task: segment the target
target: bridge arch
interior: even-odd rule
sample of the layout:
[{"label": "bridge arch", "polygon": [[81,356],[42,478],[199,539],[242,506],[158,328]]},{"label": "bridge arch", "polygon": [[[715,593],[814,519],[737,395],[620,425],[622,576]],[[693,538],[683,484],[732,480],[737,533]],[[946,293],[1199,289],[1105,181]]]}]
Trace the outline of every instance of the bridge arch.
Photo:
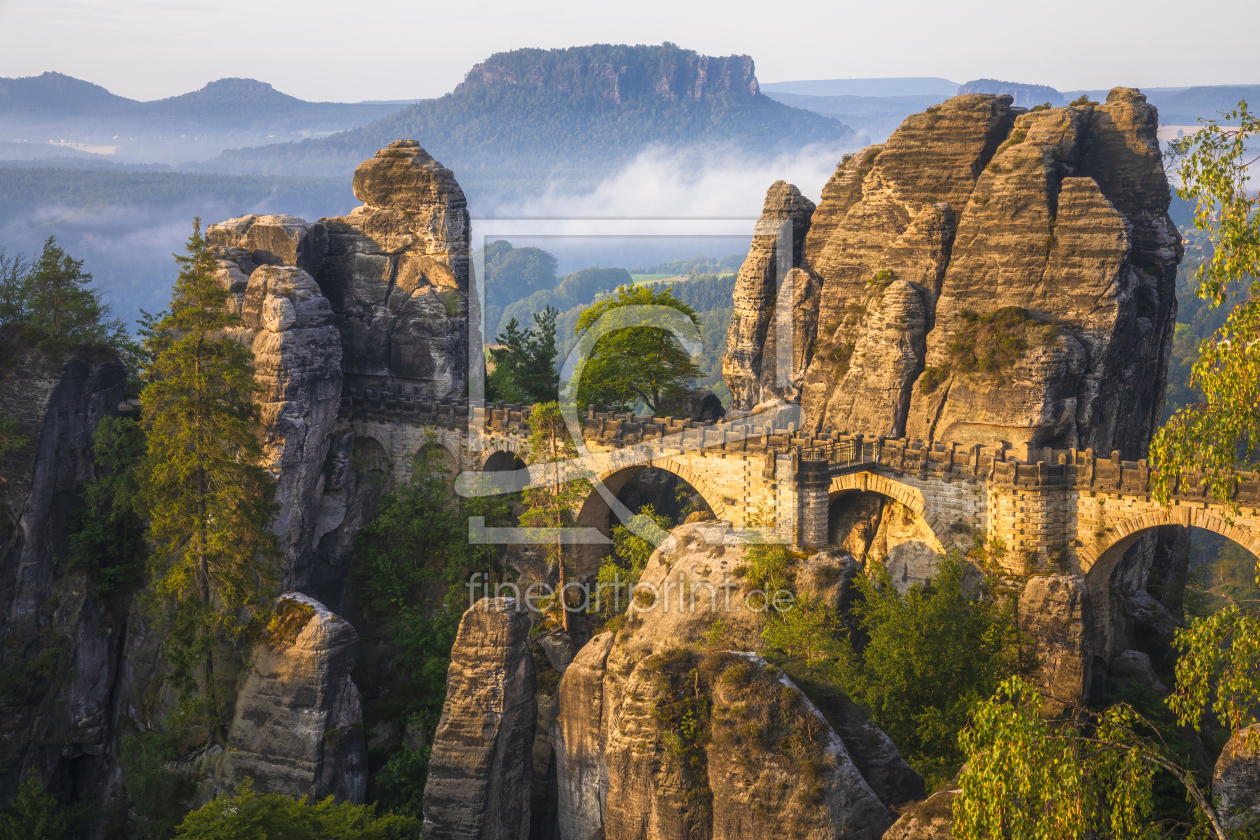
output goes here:
[{"label": "bridge arch", "polygon": [[1127,518],[1106,528],[1101,539],[1079,551],[1078,556],[1081,570],[1085,575],[1092,594],[1105,595],[1113,571],[1128,549],[1146,533],[1161,526],[1177,525],[1211,531],[1236,543],[1260,560],[1260,536],[1253,530],[1229,524],[1212,510],[1179,505],[1171,508],[1162,508]]},{"label": "bridge arch", "polygon": [[834,503],[840,496],[853,491],[872,492],[893,499],[912,511],[928,526],[944,550],[968,548],[960,542],[959,536],[929,510],[922,491],[916,487],[872,472],[863,472],[833,477],[829,489],[829,504]]},{"label": "bridge arch", "polygon": [[[729,518],[729,512],[717,490],[705,479],[687,467],[685,463],[671,457],[662,457],[629,466],[616,468],[597,474],[596,478],[614,497],[619,495],[633,477],[647,468],[654,468],[673,474],[687,483],[701,496],[717,519]],[[597,486],[593,488],[576,513],[576,525],[595,529],[610,538],[612,526],[611,519],[612,509]],[[608,553],[607,545],[577,545],[577,574],[584,575],[597,573],[600,562]]]}]

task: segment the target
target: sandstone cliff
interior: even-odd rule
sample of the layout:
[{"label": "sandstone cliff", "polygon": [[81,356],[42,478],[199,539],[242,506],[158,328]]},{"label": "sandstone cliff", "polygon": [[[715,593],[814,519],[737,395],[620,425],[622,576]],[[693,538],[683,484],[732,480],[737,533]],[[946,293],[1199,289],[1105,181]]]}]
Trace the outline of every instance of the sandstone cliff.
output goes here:
[{"label": "sandstone cliff", "polygon": [[110,705],[118,671],[124,621],[116,606],[97,595],[85,570],[70,567],[66,561],[76,485],[93,477],[92,436],[102,417],[115,413],[122,397],[126,371],[112,354],[84,349],[62,350],[35,347],[16,333],[0,332],[0,415],[17,422],[17,433],[30,439],[28,445],[0,457],[0,648],[0,801],[6,801],[26,773],[33,773],[59,795],[77,788],[94,796],[107,777],[113,718]]},{"label": "sandstone cliff", "polygon": [[[805,838],[877,837],[892,823],[891,808],[923,795],[922,780],[903,762],[888,738],[853,707],[836,706],[825,717],[792,684],[751,653],[760,649],[765,615],[745,605],[745,587],[734,572],[740,567],[745,547],[730,535],[728,522],[681,525],[649,560],[641,582],[660,594],[655,602],[635,601],[621,630],[600,634],[579,651],[560,681],[551,735],[558,790],[557,818],[561,838],[587,838],[602,830],[606,838],[683,838],[694,832],[713,837],[752,838],[794,827]],[[802,565],[795,586],[838,606],[843,596],[845,560],[825,551]],[[671,717],[692,693],[711,704],[704,737],[674,731]],[[803,734],[820,770],[803,784],[783,739]],[[770,704],[764,695],[773,685],[793,711],[786,722],[762,720]],[[748,722],[762,735],[748,742]],[[717,621],[721,638],[706,642]]]},{"label": "sandstone cliff", "polygon": [[352,626],[317,602],[295,592],[280,597],[272,625],[247,656],[249,665],[241,681],[217,781],[218,790],[231,790],[246,776],[253,779],[258,790],[319,801],[332,794],[339,801],[363,802],[367,779],[367,757],[362,722],[361,698],[350,676],[358,653],[358,636]]},{"label": "sandstone cliff", "polygon": [[[1173,278],[1183,250],[1168,213],[1169,193],[1155,136],[1156,112],[1135,89],[1115,88],[1106,103],[1029,112],[1011,106],[1010,96],[964,94],[907,119],[887,142],[846,158],[826,186],[806,232],[803,270],[817,275],[820,291],[798,309],[818,312],[800,398],[808,428],[973,443],[1007,442],[1121,452],[1127,458],[1141,457],[1159,420],[1176,308]],[[728,343],[728,362],[742,383],[767,375],[749,357],[747,340]],[[757,324],[771,311],[764,294],[758,310],[740,314],[740,324]],[[757,275],[757,243],[740,277]],[[783,212],[768,201],[764,221],[772,224]],[[813,316],[798,319],[807,331]]]},{"label": "sandstone cliff", "polygon": [[342,334],[348,388],[384,390],[429,398],[462,396],[466,385],[469,338],[470,226],[466,200],[452,173],[429,156],[415,141],[399,139],[357,168],[354,177],[355,196],[365,204],[347,216],[321,220],[328,232],[329,252],[317,280],[337,315]]},{"label": "sandstone cliff", "polygon": [[763,212],[757,224],[748,256],[739,271],[734,292],[734,314],[729,326],[722,375],[732,393],[732,409],[747,410],[768,399],[796,400],[816,327],[817,307],[817,279],[807,270],[803,270],[805,237],[816,205],[801,195],[796,187],[777,180],[767,192]]},{"label": "sandstone cliff", "polygon": [[463,615],[453,650],[447,681],[447,697],[435,738],[424,795],[425,836],[437,840],[523,840],[529,837],[532,758],[537,714],[534,663],[529,644],[530,614],[513,598],[481,599]]}]

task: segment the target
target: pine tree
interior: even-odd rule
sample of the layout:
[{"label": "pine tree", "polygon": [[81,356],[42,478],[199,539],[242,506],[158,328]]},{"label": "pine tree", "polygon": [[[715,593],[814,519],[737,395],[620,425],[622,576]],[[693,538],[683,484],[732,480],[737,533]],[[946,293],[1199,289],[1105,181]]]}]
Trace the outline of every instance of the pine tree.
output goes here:
[{"label": "pine tree", "polygon": [[181,693],[183,723],[212,725],[221,708],[214,676],[215,646],[239,641],[241,633],[262,617],[277,585],[277,544],[267,525],[274,515],[272,478],[262,464],[262,447],[254,431],[259,419],[252,354],[228,333],[242,321],[226,307],[229,292],[213,278],[215,266],[196,220],[185,256],[176,256],[180,269],[169,312],[156,321],[145,347],[151,358],[141,402],[147,447],[140,470],[152,549],[147,565],[151,595],[173,624],[167,652],[174,685]]},{"label": "pine tree", "polygon": [[73,259],[56,245],[55,238],[49,237],[40,256],[25,277],[23,284],[25,319],[29,326],[45,334],[51,342],[69,344],[119,344],[127,339],[121,320],[109,319],[110,307],[101,300],[101,292],[88,288],[93,276],[83,270],[83,261]]},{"label": "pine tree", "polygon": [[[532,432],[530,439],[531,463],[543,469],[543,480],[524,491],[528,508],[520,517],[521,524],[528,528],[560,528],[572,521],[572,513],[590,492],[592,486],[581,470],[574,468],[571,462],[577,455],[577,449],[568,434],[559,404],[555,401],[534,406],[529,419]],[[539,534],[534,542],[543,546],[545,558],[556,563],[558,571],[558,596],[550,602],[559,610],[561,624],[566,632],[569,628],[569,611],[564,600],[564,591],[567,581],[561,536],[558,532],[552,535]]]}]

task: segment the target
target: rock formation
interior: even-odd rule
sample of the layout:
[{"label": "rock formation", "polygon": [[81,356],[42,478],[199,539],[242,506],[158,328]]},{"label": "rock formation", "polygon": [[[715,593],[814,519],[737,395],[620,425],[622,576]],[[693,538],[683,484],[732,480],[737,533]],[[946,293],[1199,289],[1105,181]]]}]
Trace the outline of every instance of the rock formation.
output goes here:
[{"label": "rock formation", "polygon": [[1211,791],[1221,817],[1230,829],[1253,828],[1260,819],[1260,757],[1247,740],[1260,734],[1260,724],[1254,724],[1235,733],[1225,745],[1215,765]]},{"label": "rock formation", "polygon": [[298,593],[287,593],[279,599],[271,628],[248,653],[249,668],[241,683],[219,773],[219,790],[230,790],[246,776],[253,778],[257,790],[319,800],[333,794],[338,801],[363,802],[367,780],[367,760],[360,695],[350,676],[358,653],[359,636],[350,623],[327,610],[322,604]]},{"label": "rock formation", "polygon": [[884,840],[952,840],[952,802],[959,793],[958,789],[952,788],[935,792],[931,796],[907,809],[884,835]]},{"label": "rock formation", "polygon": [[535,669],[529,641],[530,615],[514,598],[482,599],[464,613],[453,649],[447,680],[447,696],[435,737],[424,796],[425,837],[440,840],[525,840],[529,836],[532,758],[537,710],[535,698]]},{"label": "rock formation", "polygon": [[[732,409],[747,410],[769,398],[794,399],[807,363],[816,325],[817,305],[815,277],[801,268],[805,253],[805,235],[816,206],[794,186],[778,180],[768,190],[762,214],[756,226],[749,253],[739,271],[734,292],[734,313],[727,335],[727,350],[723,360],[723,379],[732,390]],[[779,344],[785,345],[780,359]]]},{"label": "rock formation", "polygon": [[[309,225],[292,216],[249,216],[209,227],[206,238],[217,246],[220,279],[233,291],[244,326],[239,339],[253,350],[256,379],[262,387],[260,399],[266,453],[271,471],[277,480],[275,498],[281,509],[272,525],[287,560],[287,585],[304,586],[310,582],[314,548],[320,539],[318,507],[325,485],[323,471],[340,405],[342,390],[342,347],[330,305],[306,268],[276,264],[278,256],[318,271],[327,245],[322,224]],[[251,245],[275,247],[279,252],[250,249]]]},{"label": "rock formation", "polygon": [[[753,698],[773,685],[796,689],[751,653],[694,653],[719,618],[723,624],[717,649],[752,652],[760,648],[765,615],[745,600],[746,592],[737,574],[745,546],[730,535],[728,522],[681,525],[649,560],[640,584],[649,590],[631,606],[623,630],[600,634],[580,650],[561,678],[551,738],[557,771],[559,832],[562,838],[593,836],[602,829],[606,838],[683,838],[690,829],[728,838],[751,838],[791,825],[808,837],[878,837],[892,822],[890,808],[923,795],[923,781],[903,762],[891,742],[852,705],[834,704],[826,718],[802,696],[792,701],[825,769],[805,786],[794,780],[802,773],[778,741],[785,734],[763,721],[761,742],[743,743],[737,725],[766,711]],[[668,718],[668,703],[688,692],[698,692],[713,703],[709,741],[702,754],[684,762],[677,752],[677,736],[661,721]],[[845,560],[824,551],[806,562],[795,583],[798,590],[837,604],[844,598]],[[696,806],[700,801],[712,801],[711,809]]]},{"label": "rock formation", "polygon": [[1083,577],[1063,575],[1034,576],[1027,584],[1019,600],[1019,625],[1035,642],[1039,671],[1038,682],[1040,690],[1047,697],[1046,708],[1051,714],[1061,711],[1067,703],[1079,703],[1089,695],[1095,644],[1094,618],[1088,588]]},{"label": "rock formation", "polygon": [[354,193],[364,204],[347,216],[321,220],[328,233],[328,254],[317,280],[337,316],[342,335],[347,388],[401,391],[412,397],[437,398],[462,396],[466,385],[469,341],[470,224],[465,196],[452,175],[412,140],[398,140],[358,167],[354,176]]},{"label": "rock formation", "polygon": [[[1102,106],[1073,106],[1026,113],[1005,96],[964,94],[907,119],[886,143],[847,157],[823,190],[822,200],[807,222],[803,268],[818,278],[819,291],[799,309],[817,308],[816,331],[800,395],[808,428],[940,440],[1120,450],[1127,459],[1143,456],[1161,412],[1163,385],[1176,311],[1174,281],[1181,240],[1166,212],[1170,197],[1155,136],[1156,114],[1138,91],[1117,87]],[[772,309],[766,296],[737,303],[740,327],[728,340],[728,367],[743,383],[766,375],[742,335],[754,336]],[[764,221],[773,224],[784,212],[768,199]],[[746,264],[739,287],[752,289],[753,265]],[[808,331],[812,314],[797,320]]]},{"label": "rock formation", "polygon": [[[57,560],[66,557],[76,485],[93,477],[92,436],[101,418],[117,412],[127,371],[111,353],[82,350],[67,351],[36,347],[17,333],[0,329],[0,416],[15,421],[17,434],[29,438],[29,444],[0,456],[0,639],[0,801],[6,801],[27,773],[34,773],[57,794],[76,785],[90,796],[105,781],[105,757],[113,737],[112,692],[118,672],[123,629],[122,616],[94,591],[87,573]],[[71,763],[77,767],[77,777],[71,782]]]}]

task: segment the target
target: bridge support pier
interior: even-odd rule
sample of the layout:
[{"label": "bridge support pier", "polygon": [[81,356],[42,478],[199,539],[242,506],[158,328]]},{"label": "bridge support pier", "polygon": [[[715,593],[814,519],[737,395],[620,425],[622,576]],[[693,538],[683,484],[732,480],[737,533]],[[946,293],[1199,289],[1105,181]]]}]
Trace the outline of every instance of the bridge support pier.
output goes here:
[{"label": "bridge support pier", "polygon": [[807,549],[826,547],[829,540],[829,491],[831,480],[828,461],[800,460],[797,469],[797,517],[798,531],[796,541],[799,547]]}]

